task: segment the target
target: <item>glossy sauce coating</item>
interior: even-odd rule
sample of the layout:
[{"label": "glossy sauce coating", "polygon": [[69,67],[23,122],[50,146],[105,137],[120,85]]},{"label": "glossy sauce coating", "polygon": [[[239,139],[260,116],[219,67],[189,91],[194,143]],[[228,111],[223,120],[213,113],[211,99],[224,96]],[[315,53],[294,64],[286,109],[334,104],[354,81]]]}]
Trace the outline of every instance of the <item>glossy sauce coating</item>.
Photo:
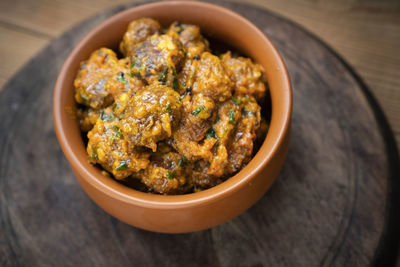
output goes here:
[{"label": "glossy sauce coating", "polygon": [[90,162],[99,165],[116,179],[128,184],[132,181],[141,181],[141,190],[163,194],[179,194],[199,191],[217,185],[244,167],[251,159],[254,154],[256,139],[262,140],[268,128],[265,118],[261,118],[261,105],[266,94],[266,88],[262,67],[248,58],[232,56],[231,52],[216,56],[211,52],[209,42],[201,35],[199,27],[175,22],[164,30],[156,20],[145,18],[131,22],[120,44],[120,50],[123,55],[122,59],[117,58],[116,53],[107,48],[102,48],[92,53],[88,60],[82,62],[74,82],[75,98],[79,106],[77,113],[81,129],[88,137],[87,150]]}]

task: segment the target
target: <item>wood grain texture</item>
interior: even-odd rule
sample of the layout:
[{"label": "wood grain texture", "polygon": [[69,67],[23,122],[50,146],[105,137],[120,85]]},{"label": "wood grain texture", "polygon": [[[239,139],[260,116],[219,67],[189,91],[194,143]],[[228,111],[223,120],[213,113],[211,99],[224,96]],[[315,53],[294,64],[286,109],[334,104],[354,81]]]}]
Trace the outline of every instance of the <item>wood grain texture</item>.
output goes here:
[{"label": "wood grain texture", "polygon": [[267,34],[282,54],[292,79],[294,99],[292,138],[288,156],[282,172],[273,187],[256,205],[234,220],[209,230],[189,234],[175,235],[158,234],[133,228],[111,217],[90,201],[78,184],[56,140],[51,117],[51,100],[53,86],[60,67],[73,46],[95,25],[122,8],[107,11],[72,29],[40,53],[8,83],[0,99],[0,260],[2,265],[53,266],[258,266],[365,266],[376,263],[383,250],[389,249],[387,244],[397,240],[391,224],[395,223],[389,215],[392,196],[389,192],[396,189],[392,175],[399,175],[392,170],[398,163],[398,153],[387,148],[393,146],[392,134],[375,119],[378,109],[374,112],[362,85],[343,62],[323,44],[293,24],[268,12],[244,5],[221,3],[249,18]]},{"label": "wood grain texture", "polygon": [[[37,53],[44,47],[48,44],[49,38],[45,38],[31,35],[22,30],[16,28],[11,25],[5,25],[0,23],[0,62],[4,62],[0,66],[0,87],[2,87],[10,77],[12,75],[26,63],[26,62],[32,55]],[[15,55],[20,55],[16,58]],[[14,45],[10,45],[11,42]]]}]

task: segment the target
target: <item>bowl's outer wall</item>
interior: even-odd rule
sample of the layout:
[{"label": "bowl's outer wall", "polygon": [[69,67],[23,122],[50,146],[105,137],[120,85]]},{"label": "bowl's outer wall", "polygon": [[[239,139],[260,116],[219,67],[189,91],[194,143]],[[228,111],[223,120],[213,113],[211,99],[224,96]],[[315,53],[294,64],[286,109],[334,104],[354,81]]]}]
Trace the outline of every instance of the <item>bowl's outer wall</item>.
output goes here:
[{"label": "bowl's outer wall", "polygon": [[[280,170],[286,156],[288,144],[292,100],[290,82],[286,69],[276,49],[255,26],[240,16],[223,8],[206,3],[196,2],[159,2],[129,9],[110,18],[91,31],[73,50],[62,68],[55,87],[53,113],[56,132],[61,146],[81,185],[93,200],[101,207],[112,215],[129,224],[148,230],[173,233],[195,231],[211,227],[237,216],[256,202],[272,184]],[[105,176],[88,161],[78,124],[68,111],[69,107],[75,106],[74,98],[73,81],[81,61],[87,59],[92,52],[101,47],[117,47],[120,40],[130,21],[143,17],[152,17],[167,25],[175,20],[199,25],[207,35],[224,41],[252,58],[263,66],[269,84],[272,104],[272,114],[270,128],[265,141],[257,154],[243,170],[220,185],[198,193],[178,196],[163,196],[143,193],[126,187]]]}]

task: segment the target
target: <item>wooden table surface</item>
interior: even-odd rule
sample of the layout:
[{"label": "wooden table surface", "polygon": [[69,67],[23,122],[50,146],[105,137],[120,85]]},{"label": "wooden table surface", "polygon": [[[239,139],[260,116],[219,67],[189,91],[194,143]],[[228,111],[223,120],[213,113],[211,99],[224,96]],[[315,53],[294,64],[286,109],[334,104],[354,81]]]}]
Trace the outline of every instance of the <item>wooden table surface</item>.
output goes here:
[{"label": "wooden table surface", "polygon": [[[396,79],[400,73],[400,1],[391,0],[381,1],[356,1],[320,1],[304,0],[300,1],[278,0],[245,0],[244,2],[265,8],[289,18],[318,36],[332,47],[353,66],[373,92],[388,118],[399,145],[400,143],[400,82]],[[122,3],[133,2],[125,0],[108,1],[104,0],[72,0],[68,1],[56,0],[0,0],[0,59],[3,64],[0,65],[0,98],[1,88],[16,71],[33,56],[53,40],[74,25],[87,18],[97,13]],[[400,267],[400,260],[396,266]]]},{"label": "wooden table surface", "polygon": [[[398,143],[400,143],[400,1],[396,0],[340,0],[336,1],[322,0],[318,1],[310,0],[241,0],[245,2],[271,10],[296,22],[315,34],[332,47],[349,63],[364,80],[377,98],[389,121]],[[132,0],[68,0],[0,0],[0,63],[0,89],[9,78],[26,62],[55,38],[74,25],[87,18],[97,13],[122,3],[132,2]]]}]

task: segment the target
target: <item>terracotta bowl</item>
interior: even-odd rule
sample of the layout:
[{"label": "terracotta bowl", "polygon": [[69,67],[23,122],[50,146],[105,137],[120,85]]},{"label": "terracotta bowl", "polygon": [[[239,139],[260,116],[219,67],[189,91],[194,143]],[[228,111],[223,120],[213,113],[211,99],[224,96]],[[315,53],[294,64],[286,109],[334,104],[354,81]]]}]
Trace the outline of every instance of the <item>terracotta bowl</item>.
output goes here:
[{"label": "terracotta bowl", "polygon": [[[289,136],[292,102],[291,86],[286,68],[279,54],[266,36],[253,24],[238,14],[222,7],[207,3],[197,2],[181,2],[160,2],[138,6],[114,15],[96,27],[81,40],[68,57],[60,72],[54,89],[53,106],[53,115],[56,133],[60,144],[79,182],[88,195],[104,210],[124,222],[143,229],[159,232],[172,233],[192,232],[212,227],[238,216],[259,200],[271,185],[279,173],[287,153]],[[87,59],[92,52],[101,47],[117,47],[129,22],[142,17],[150,17],[158,20],[165,26],[176,20],[182,22],[200,25],[203,33],[210,37],[216,38],[232,46],[262,65],[269,84],[272,104],[272,114],[270,128],[262,147],[248,165],[237,174],[219,185],[201,192],[182,195],[159,195],[140,192],[123,185],[109,177],[102,175],[100,170],[89,163],[88,158],[77,121],[73,119],[67,108],[75,106],[74,99],[73,81],[81,61]]]}]

